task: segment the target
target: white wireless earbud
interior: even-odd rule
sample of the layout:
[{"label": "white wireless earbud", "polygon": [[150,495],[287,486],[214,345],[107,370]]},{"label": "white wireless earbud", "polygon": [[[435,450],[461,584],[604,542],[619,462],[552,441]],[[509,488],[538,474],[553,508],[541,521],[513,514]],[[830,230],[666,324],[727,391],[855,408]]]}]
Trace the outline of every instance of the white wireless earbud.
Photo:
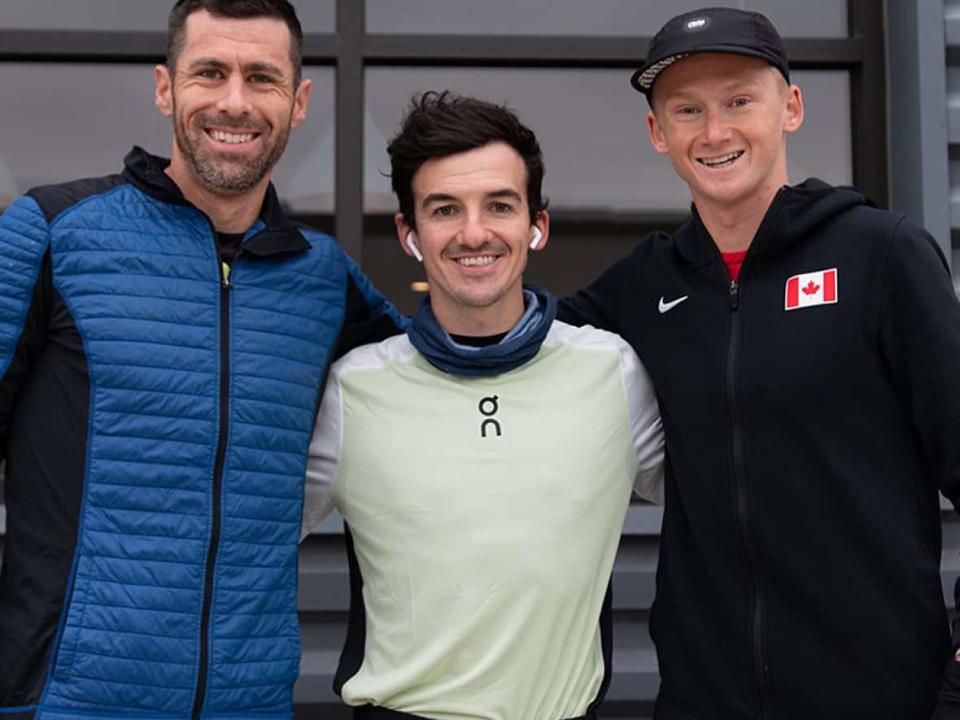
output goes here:
[{"label": "white wireless earbud", "polygon": [[417,261],[423,263],[423,256],[416,244],[415,239],[415,233],[411,229],[405,237],[405,242],[410,251]]},{"label": "white wireless earbud", "polygon": [[539,244],[542,239],[542,233],[538,227],[534,226],[532,235],[529,247],[532,249],[537,249]]}]

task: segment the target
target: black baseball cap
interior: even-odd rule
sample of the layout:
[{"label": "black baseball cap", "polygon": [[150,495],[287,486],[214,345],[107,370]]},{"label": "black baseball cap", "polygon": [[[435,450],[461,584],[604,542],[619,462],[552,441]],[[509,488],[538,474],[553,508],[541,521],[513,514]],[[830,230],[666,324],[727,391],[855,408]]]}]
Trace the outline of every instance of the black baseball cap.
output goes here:
[{"label": "black baseball cap", "polygon": [[654,82],[659,74],[673,63],[691,54],[704,53],[727,53],[759,58],[766,61],[780,72],[789,83],[788,62],[781,37],[770,21],[761,13],[730,8],[705,8],[676,16],[667,22],[652,39],[645,64],[632,75],[631,84],[650,100]]}]

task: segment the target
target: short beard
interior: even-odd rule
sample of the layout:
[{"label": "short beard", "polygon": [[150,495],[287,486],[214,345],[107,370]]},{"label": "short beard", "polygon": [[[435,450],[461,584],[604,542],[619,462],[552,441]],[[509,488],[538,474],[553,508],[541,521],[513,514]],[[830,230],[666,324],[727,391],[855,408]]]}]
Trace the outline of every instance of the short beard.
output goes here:
[{"label": "short beard", "polygon": [[[291,128],[289,122],[277,136],[273,145],[268,147],[264,153],[243,165],[217,161],[212,155],[204,152],[191,142],[185,126],[180,120],[174,100],[173,106],[175,139],[180,152],[195,176],[209,190],[220,195],[241,195],[249,191],[263,180],[282,156],[288,141]],[[228,116],[224,116],[218,119],[218,125],[243,129],[248,128],[250,124],[242,125]],[[198,126],[204,125],[205,116],[195,116],[194,121]],[[196,132],[201,133],[205,132],[202,127],[198,127]],[[261,130],[262,134],[268,129],[265,125]]]}]

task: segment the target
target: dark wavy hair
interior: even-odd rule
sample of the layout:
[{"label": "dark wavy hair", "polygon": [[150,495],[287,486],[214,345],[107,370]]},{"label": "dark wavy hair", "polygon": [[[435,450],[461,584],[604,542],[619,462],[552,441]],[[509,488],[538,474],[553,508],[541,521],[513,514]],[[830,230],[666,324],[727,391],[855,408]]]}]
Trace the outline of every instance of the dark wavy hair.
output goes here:
[{"label": "dark wavy hair", "polygon": [[285,22],[291,34],[290,57],[294,70],[294,87],[299,87],[302,71],[302,56],[303,32],[295,10],[288,0],[178,0],[170,12],[168,26],[166,63],[172,75],[175,71],[176,61],[185,44],[186,24],[187,18],[195,12],[205,10],[214,16],[241,19],[266,17],[279,19]]},{"label": "dark wavy hair", "polygon": [[411,226],[415,226],[415,219],[412,183],[414,175],[426,161],[482,147],[495,142],[504,142],[515,150],[522,158],[527,170],[527,194],[531,223],[536,219],[536,214],[547,208],[547,201],[542,195],[544,168],[542,153],[534,132],[520,122],[516,114],[506,107],[446,91],[441,92],[429,91],[413,98],[400,130],[387,147],[391,162],[391,185],[399,200],[400,211]]}]

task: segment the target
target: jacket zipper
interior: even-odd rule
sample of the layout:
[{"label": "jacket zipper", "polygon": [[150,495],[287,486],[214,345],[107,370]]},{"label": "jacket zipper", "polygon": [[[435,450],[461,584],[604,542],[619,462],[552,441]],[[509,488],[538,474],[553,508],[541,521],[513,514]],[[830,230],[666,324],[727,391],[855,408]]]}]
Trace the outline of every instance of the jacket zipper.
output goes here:
[{"label": "jacket zipper", "polygon": [[209,645],[210,619],[213,591],[214,572],[220,536],[222,481],[229,422],[229,390],[230,368],[229,343],[230,329],[230,269],[223,261],[218,248],[217,255],[220,272],[220,368],[218,437],[213,476],[211,535],[206,564],[200,634],[198,679],[192,714],[193,720],[199,720],[202,714],[205,698],[209,660]]},{"label": "jacket zipper", "polygon": [[726,384],[732,435],[737,528],[739,539],[744,550],[750,596],[751,639],[753,667],[757,691],[758,714],[759,720],[765,720],[769,717],[766,705],[767,661],[765,650],[765,604],[761,579],[759,575],[753,537],[750,524],[750,510],[744,469],[745,465],[742,430],[737,404],[735,400],[735,377],[740,329],[740,288],[737,281],[731,280],[729,291],[731,319],[731,329],[728,350]]}]

